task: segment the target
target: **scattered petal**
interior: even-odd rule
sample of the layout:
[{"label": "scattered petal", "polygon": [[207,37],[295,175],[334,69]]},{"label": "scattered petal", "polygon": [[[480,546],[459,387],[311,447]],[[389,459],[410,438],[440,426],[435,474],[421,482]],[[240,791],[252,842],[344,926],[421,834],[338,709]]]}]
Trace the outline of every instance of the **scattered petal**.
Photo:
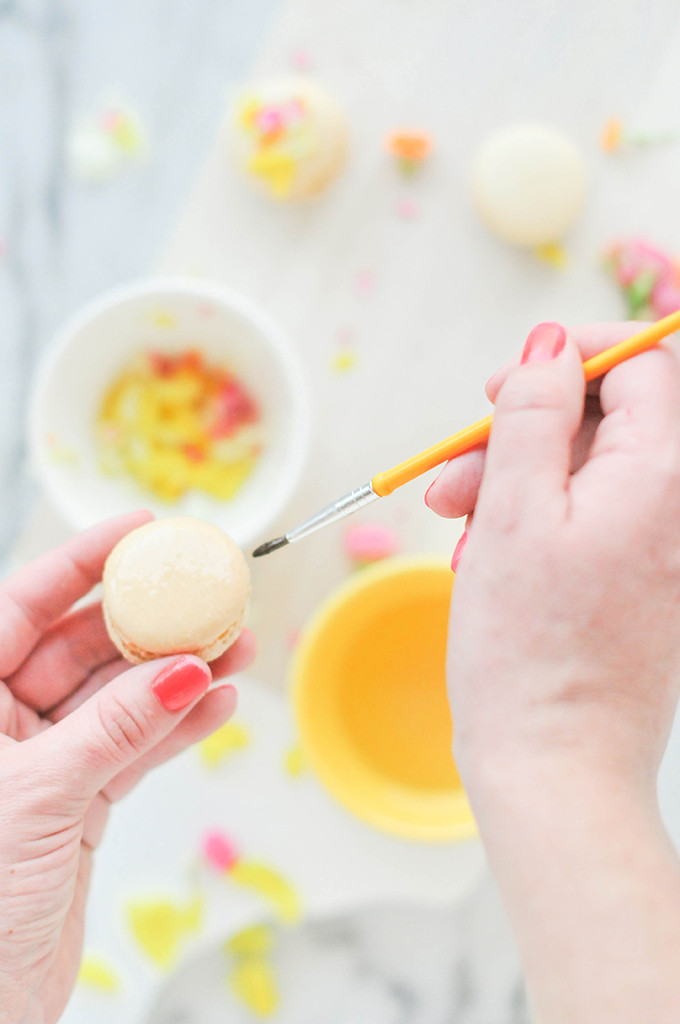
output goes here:
[{"label": "scattered petal", "polygon": [[534,252],[537,258],[543,262],[558,269],[564,269],[568,263],[567,252],[560,243],[554,242],[552,243],[546,243],[535,248]]},{"label": "scattered petal", "polygon": [[177,316],[173,312],[162,309],[155,309],[148,312],[148,320],[155,326],[169,329],[175,327],[177,323]]},{"label": "scattered petal", "polygon": [[678,137],[676,132],[644,133],[627,131],[619,118],[613,117],[606,122],[600,138],[600,148],[607,153],[617,153],[636,148],[667,144],[677,141]]},{"label": "scattered petal", "polygon": [[600,137],[600,146],[604,151],[609,153],[617,151],[620,147],[623,133],[623,126],[621,120],[617,117],[611,117],[606,122]]},{"label": "scattered petal", "polygon": [[392,555],[398,550],[399,542],[396,532],[391,528],[383,524],[374,522],[353,524],[347,528],[344,535],[344,542],[345,552],[356,565],[362,566],[382,559]]},{"label": "scattered petal", "polygon": [[351,327],[343,326],[338,330],[337,337],[338,344],[344,347],[348,347],[354,344],[355,340],[355,334]]},{"label": "scattered petal", "polygon": [[290,63],[295,70],[301,72],[308,71],[312,68],[313,64],[310,54],[305,50],[301,48],[296,48],[291,52],[290,59]]},{"label": "scattered petal", "polygon": [[286,641],[286,646],[288,650],[294,650],[299,642],[302,630],[298,627],[295,627],[289,631]]},{"label": "scattered petal", "polygon": [[673,257],[643,239],[628,239],[614,244],[606,251],[604,259],[605,265],[620,288],[627,305],[628,315],[634,319],[657,319],[680,309],[680,268]]},{"label": "scattered petal", "polygon": [[345,350],[338,352],[333,356],[331,366],[334,372],[339,373],[344,373],[354,369],[357,361],[357,357],[355,353],[350,351]]},{"label": "scattered petal", "polygon": [[77,980],[79,984],[92,990],[106,994],[113,994],[119,991],[121,987],[120,980],[116,972],[104,958],[98,955],[86,953],[82,959]]},{"label": "scattered petal", "polygon": [[55,434],[49,433],[46,439],[49,452],[49,460],[56,464],[78,466],[80,463],[80,454],[76,448],[61,443]]},{"label": "scattered petal", "polygon": [[228,980],[229,986],[238,999],[257,1017],[262,1018],[270,1017],[277,1011],[280,1001],[280,996],[277,981],[271,965],[266,959],[254,956],[236,960],[229,973]]},{"label": "scattered petal", "polygon": [[298,745],[293,745],[286,753],[284,759],[284,768],[287,774],[295,778],[303,774],[307,769],[306,760],[302,748]]},{"label": "scattered petal", "polygon": [[87,183],[100,183],[110,180],[147,156],[149,148],[148,137],[140,117],[129,105],[118,100],[105,99],[99,101],[93,115],[82,119],[71,130],[66,143],[67,162],[74,177]]},{"label": "scattered petal", "polygon": [[258,955],[264,955],[272,951],[274,940],[274,934],[271,927],[263,924],[250,926],[233,935],[225,944],[226,951],[232,954],[241,956]]},{"label": "scattered petal", "polygon": [[243,887],[255,891],[264,897],[274,908],[282,919],[286,921],[294,921],[300,918],[300,903],[298,895],[290,883],[276,870],[261,862],[246,860],[239,860],[230,871],[229,876],[230,880]]},{"label": "scattered petal", "polygon": [[431,136],[426,133],[419,131],[404,130],[388,134],[385,140],[385,146],[388,152],[396,158],[398,167],[402,174],[411,175],[416,171],[432,151],[433,145]]},{"label": "scattered petal", "polygon": [[359,294],[366,295],[374,290],[376,279],[375,274],[370,270],[361,270],[356,274],[355,281],[355,285],[356,289]]},{"label": "scattered petal", "polygon": [[395,205],[395,212],[401,219],[412,220],[418,216],[419,212],[419,207],[413,200],[406,198],[400,198]]},{"label": "scattered petal", "polygon": [[215,768],[235,753],[247,747],[251,741],[250,735],[247,729],[239,723],[230,721],[221,726],[213,733],[198,744],[199,754],[204,764],[210,768]]},{"label": "scattered petal", "polygon": [[169,969],[176,963],[182,943],[188,936],[199,931],[203,915],[203,905],[200,897],[195,897],[188,905],[182,906],[170,901],[162,900],[149,900],[132,903],[128,907],[128,919],[131,930],[137,942],[152,961],[162,968]]},{"label": "scattered petal", "polygon": [[202,846],[203,856],[210,865],[221,873],[231,872],[239,859],[239,853],[232,839],[224,832],[217,830],[211,830],[204,835]]}]

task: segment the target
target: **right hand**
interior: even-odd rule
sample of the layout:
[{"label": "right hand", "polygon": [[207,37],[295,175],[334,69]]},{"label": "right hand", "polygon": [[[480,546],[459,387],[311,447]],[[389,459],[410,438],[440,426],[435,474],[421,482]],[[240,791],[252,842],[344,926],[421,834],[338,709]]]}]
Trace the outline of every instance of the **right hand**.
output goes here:
[{"label": "right hand", "polygon": [[661,345],[612,369],[599,384],[599,410],[584,424],[584,382],[581,361],[640,329],[640,324],[579,328],[554,358],[513,367],[492,378],[490,391],[497,401],[489,447],[450,462],[428,493],[428,504],[446,516],[475,512],[469,538],[460,562],[452,601],[449,670],[457,759],[471,794],[490,794],[483,777],[503,764],[507,782],[513,769],[526,778],[525,767],[559,763],[561,772],[582,771],[591,779],[612,774],[651,796],[676,705],[680,678],[680,363],[671,348]]}]

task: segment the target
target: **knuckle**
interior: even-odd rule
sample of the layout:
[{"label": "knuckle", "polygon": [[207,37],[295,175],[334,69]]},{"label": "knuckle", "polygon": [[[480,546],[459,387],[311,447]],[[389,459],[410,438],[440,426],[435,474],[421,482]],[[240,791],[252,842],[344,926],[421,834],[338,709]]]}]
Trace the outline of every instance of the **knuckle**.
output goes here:
[{"label": "knuckle", "polygon": [[560,381],[551,375],[531,373],[531,375],[515,374],[509,377],[499,394],[496,403],[496,412],[504,415],[519,412],[535,411],[540,412],[556,410],[564,405],[564,390]]},{"label": "knuckle", "polygon": [[151,723],[141,708],[124,705],[120,700],[110,693],[105,700],[99,702],[97,710],[101,735],[103,736],[107,751],[113,760],[125,763],[133,756],[138,756],[146,750],[151,729]]}]

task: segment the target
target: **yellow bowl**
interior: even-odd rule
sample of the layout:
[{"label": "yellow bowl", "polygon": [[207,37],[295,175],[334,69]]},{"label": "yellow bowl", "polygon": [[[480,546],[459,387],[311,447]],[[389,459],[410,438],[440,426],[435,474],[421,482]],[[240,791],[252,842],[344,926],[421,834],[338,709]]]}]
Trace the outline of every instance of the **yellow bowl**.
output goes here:
[{"label": "yellow bowl", "polygon": [[330,596],[304,630],[292,663],[293,697],[302,747],[313,770],[334,796],[359,817],[381,829],[409,839],[432,842],[458,840],[476,835],[476,826],[451,753],[452,729],[445,682],[446,639],[453,575],[447,563],[425,558],[394,558],[362,570]]}]

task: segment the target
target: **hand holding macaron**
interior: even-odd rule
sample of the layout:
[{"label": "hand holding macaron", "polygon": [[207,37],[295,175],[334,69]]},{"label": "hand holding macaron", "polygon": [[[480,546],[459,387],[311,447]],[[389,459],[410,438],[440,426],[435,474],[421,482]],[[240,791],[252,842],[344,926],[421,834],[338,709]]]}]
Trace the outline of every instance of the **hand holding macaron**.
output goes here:
[{"label": "hand holding macaron", "polygon": [[[221,623],[215,617],[201,635],[198,650],[214,660],[210,667],[182,642],[144,653],[159,658],[129,668],[107,634],[99,603],[71,609],[101,578],[106,559],[119,541],[152,531],[149,514],[140,512],[101,524],[16,572],[0,588],[0,796],[0,1021],[45,1024],[58,1021],[67,1002],[79,967],[85,906],[93,853],[101,838],[111,804],[131,789],[147,771],[212,732],[231,716],[237,699],[230,684],[208,690],[212,680],[246,669],[254,655],[254,639],[247,629],[239,633],[249,583],[230,541],[193,520],[196,535],[223,549]],[[214,558],[207,578],[216,587],[218,559]],[[233,589],[225,584],[225,567],[231,565]],[[113,616],[119,612],[114,585]],[[110,563],[119,565],[120,551]],[[162,590],[162,558],[158,582]],[[195,542],[195,560],[202,542]]]}]

